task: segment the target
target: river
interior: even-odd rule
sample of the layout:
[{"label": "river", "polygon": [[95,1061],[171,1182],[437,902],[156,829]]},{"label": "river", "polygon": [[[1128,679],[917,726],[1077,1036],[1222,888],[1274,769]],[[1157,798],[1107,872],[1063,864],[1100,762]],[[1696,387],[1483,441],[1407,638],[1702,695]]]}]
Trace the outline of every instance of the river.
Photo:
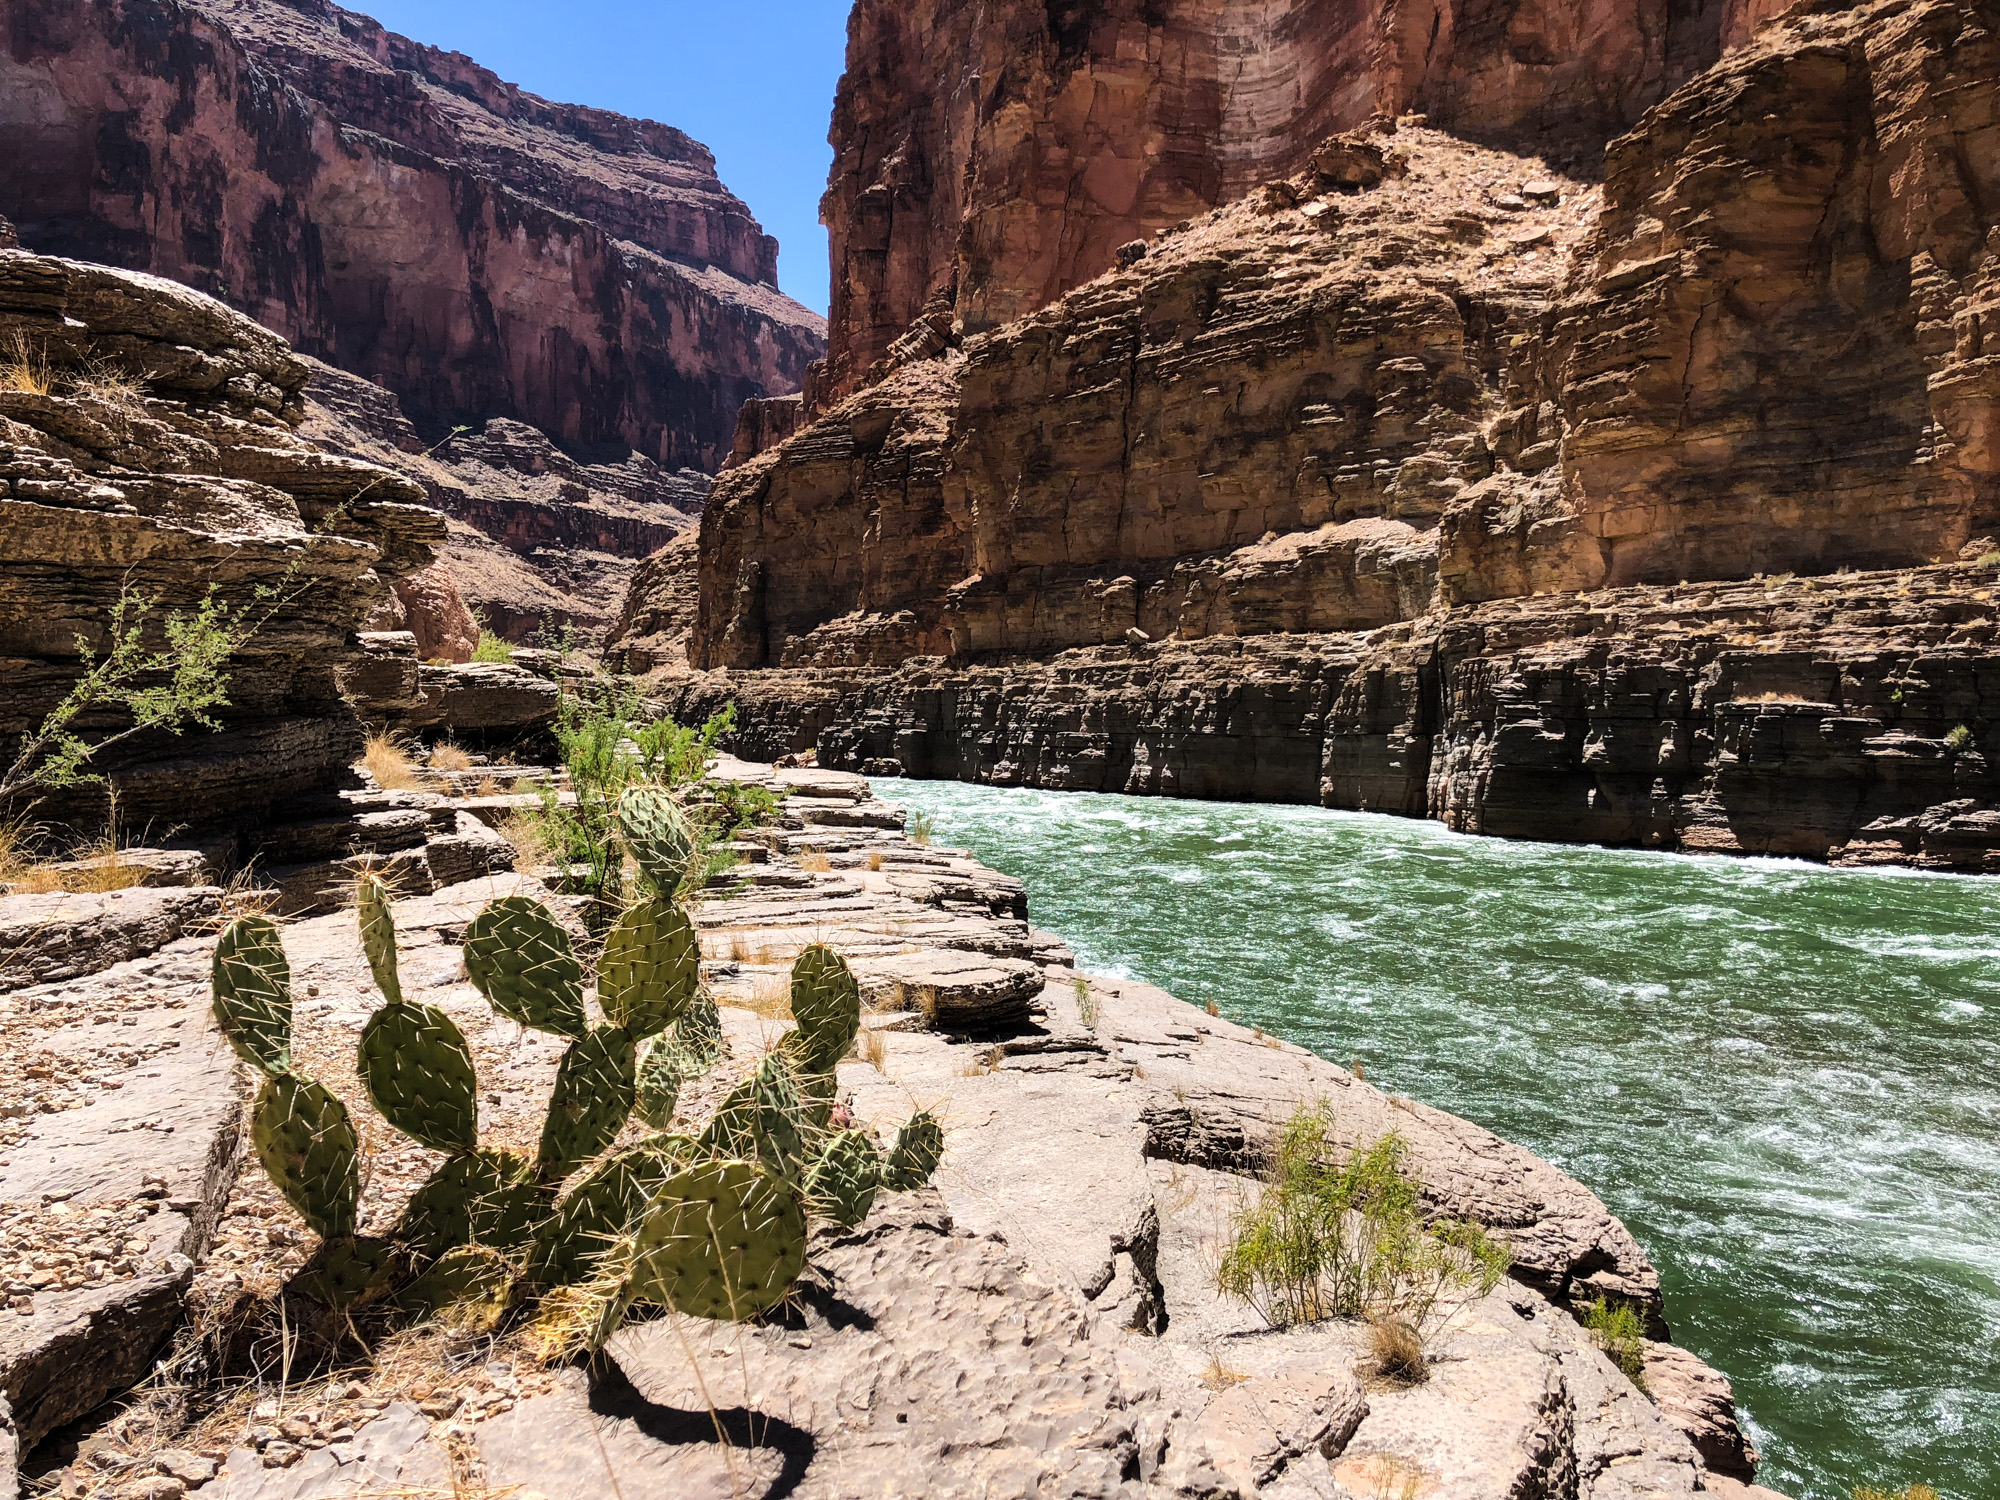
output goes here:
[{"label": "river", "polygon": [[892,780],[877,791],[934,819],[936,837],[1028,882],[1033,921],[1066,937],[1088,969],[1139,978],[1364,1070],[1372,1081],[1468,1117],[1556,1162],[1602,1196],[1660,1265],[1676,1339],[1728,1373],[1765,1461],[1760,1480],[1801,1500],[1847,1500],[1854,1487],[1930,1483],[1951,1500],[2000,1498],[2000,882],[1497,841],[1455,835],[1434,824],[1300,807],[1186,802]]}]

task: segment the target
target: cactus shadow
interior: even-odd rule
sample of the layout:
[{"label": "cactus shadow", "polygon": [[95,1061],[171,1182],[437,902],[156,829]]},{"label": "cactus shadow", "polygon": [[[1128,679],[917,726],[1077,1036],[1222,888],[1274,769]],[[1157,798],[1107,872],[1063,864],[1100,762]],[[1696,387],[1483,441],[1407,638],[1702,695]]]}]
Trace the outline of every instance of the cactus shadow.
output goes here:
[{"label": "cactus shadow", "polygon": [[660,1405],[644,1397],[614,1360],[600,1360],[590,1369],[588,1406],[594,1415],[632,1423],[645,1436],[666,1446],[713,1445],[720,1431],[727,1443],[738,1448],[764,1448],[776,1452],[782,1460],[781,1471],[757,1500],[784,1500],[795,1493],[816,1457],[817,1439],[813,1433],[785,1420],[743,1407],[686,1410]]}]

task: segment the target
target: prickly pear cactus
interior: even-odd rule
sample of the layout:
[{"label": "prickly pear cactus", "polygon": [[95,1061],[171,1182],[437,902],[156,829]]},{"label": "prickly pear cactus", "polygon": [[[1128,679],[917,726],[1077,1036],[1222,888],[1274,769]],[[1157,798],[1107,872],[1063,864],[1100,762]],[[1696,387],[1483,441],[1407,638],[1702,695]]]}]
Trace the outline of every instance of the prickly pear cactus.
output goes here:
[{"label": "prickly pear cactus", "polygon": [[903,1126],[884,1168],[883,1185],[893,1191],[910,1191],[928,1182],[940,1164],[944,1150],[944,1138],[941,1124],[927,1111],[921,1111]]},{"label": "prickly pear cactus", "polygon": [[326,1240],[290,1282],[292,1290],[339,1311],[365,1305],[387,1294],[395,1282],[398,1267],[395,1246],[388,1240],[369,1237],[350,1237]]},{"label": "prickly pear cactus", "polygon": [[780,1301],[805,1267],[806,1221],[796,1187],[742,1160],[717,1160],[703,1163],[671,1176],[657,1191],[637,1232],[623,1293],[625,1302],[654,1302],[691,1316],[741,1322],[759,1316]]},{"label": "prickly pear cactus", "polygon": [[395,930],[388,889],[382,880],[372,872],[362,874],[357,881],[357,909],[364,952],[378,987],[391,1002],[401,1001]]},{"label": "prickly pear cactus", "polygon": [[659,899],[672,899],[681,886],[698,849],[695,828],[683,810],[667,792],[656,786],[634,786],[622,795],[617,808],[620,828],[648,889]]},{"label": "prickly pear cactus", "polygon": [[541,1141],[536,1173],[545,1182],[557,1182],[612,1143],[633,1111],[636,1087],[636,1047],[631,1033],[613,1024],[596,1028],[568,1048],[558,1070]]},{"label": "prickly pear cactus", "polygon": [[365,1026],[359,1046],[358,1068],[371,1099],[390,1125],[426,1145],[445,1152],[469,1151],[477,1145],[477,1081],[469,1048],[459,1027],[440,1009],[393,998]]},{"label": "prickly pear cactus", "polygon": [[701,951],[698,938],[687,914],[670,901],[657,899],[640,903],[624,913],[608,935],[598,971],[598,998],[607,1018],[640,1040],[663,1032],[679,1018],[693,1000],[699,987]]},{"label": "prickly pear cactus", "polygon": [[212,1007],[216,1020],[234,1050],[248,1063],[270,1076],[289,1070],[292,1012],[289,967],[276,924],[261,916],[237,919],[224,929],[217,943],[212,966]]},{"label": "prickly pear cactus", "polygon": [[446,1252],[405,1290],[400,1301],[406,1311],[420,1316],[446,1314],[455,1325],[487,1332],[498,1325],[515,1302],[518,1277],[516,1269],[505,1257],[483,1246],[467,1245]]},{"label": "prickly pear cactus", "polygon": [[546,907],[526,897],[504,897],[487,906],[469,926],[463,952],[469,977],[498,1012],[526,1026],[572,1038],[582,1038],[589,1028],[584,1009],[582,970],[572,951],[568,934]]},{"label": "prickly pear cactus", "polygon": [[816,944],[803,950],[794,963],[791,979],[791,1005],[799,1040],[795,1057],[803,1073],[831,1074],[852,1045],[860,1029],[860,1003],[858,982],[848,964],[830,948]]},{"label": "prickly pear cactus", "polygon": [[660,1136],[604,1159],[577,1183],[538,1232],[527,1259],[528,1279],[547,1288],[575,1285],[595,1275],[606,1249],[636,1223],[648,1200],[675,1170],[698,1159],[697,1143],[684,1136]]},{"label": "prickly pear cactus", "polygon": [[803,1187],[806,1204],[813,1213],[840,1228],[852,1228],[865,1220],[880,1189],[884,1163],[872,1141],[863,1132],[850,1130],[832,1135],[807,1172]]},{"label": "prickly pear cactus", "polygon": [[549,1212],[551,1194],[535,1180],[532,1165],[514,1153],[483,1149],[448,1158],[411,1199],[391,1236],[421,1261],[473,1242],[506,1252],[526,1244]]},{"label": "prickly pear cactus", "polygon": [[757,1160],[772,1175],[796,1179],[803,1166],[806,1107],[794,1069],[780,1052],[766,1054],[755,1074],[742,1082],[726,1097],[700,1139],[702,1151],[714,1157]]},{"label": "prickly pear cactus", "polygon": [[700,1071],[705,1072],[719,1061],[722,1054],[722,1031],[719,1013],[713,995],[704,988],[698,988],[689,1005],[673,1028],[675,1038],[695,1061]]},{"label": "prickly pear cactus", "polygon": [[636,1107],[641,1118],[658,1131],[668,1129],[677,1110],[680,1090],[683,1083],[704,1071],[685,1047],[673,1038],[661,1036],[649,1043],[638,1064]]},{"label": "prickly pear cactus", "polygon": [[347,1110],[343,1103],[318,1083],[290,1072],[270,1078],[259,1093],[252,1115],[252,1144],[268,1176],[314,1231],[328,1241],[352,1235],[355,1225],[359,1187],[358,1140]]}]

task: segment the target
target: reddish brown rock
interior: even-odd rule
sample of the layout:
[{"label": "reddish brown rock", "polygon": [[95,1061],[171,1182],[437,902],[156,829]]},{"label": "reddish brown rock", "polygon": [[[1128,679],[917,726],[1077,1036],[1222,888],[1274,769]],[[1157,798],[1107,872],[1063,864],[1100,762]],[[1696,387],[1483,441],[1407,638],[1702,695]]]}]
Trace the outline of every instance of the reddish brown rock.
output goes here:
[{"label": "reddish brown rock", "polygon": [[0,74],[0,199],[30,246],[153,271],[218,294],[314,354],[394,390],[427,431],[501,415],[535,425],[562,443],[630,448],[672,469],[720,463],[744,399],[792,391],[821,346],[822,322],[775,289],[775,245],[719,182],[708,150],[672,128],[527,96],[461,56],[421,47],[322,0],[292,6],[271,0],[119,0],[83,6],[40,0],[4,0],[7,53]]}]

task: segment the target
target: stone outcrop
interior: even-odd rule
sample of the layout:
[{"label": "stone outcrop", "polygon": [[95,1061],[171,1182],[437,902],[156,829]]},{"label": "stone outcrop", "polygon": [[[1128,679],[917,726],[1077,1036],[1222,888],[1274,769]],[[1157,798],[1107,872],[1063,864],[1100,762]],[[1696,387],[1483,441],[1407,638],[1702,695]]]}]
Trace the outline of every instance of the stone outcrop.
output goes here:
[{"label": "stone outcrop", "polygon": [[[121,592],[150,606],[146,641],[157,650],[164,619],[214,599],[247,629],[228,665],[228,702],[214,711],[220,731],[154,732],[117,746],[92,768],[113,780],[127,828],[244,829],[286,802],[337,783],[361,750],[360,726],[337,688],[336,675],[356,654],[354,629],[386,596],[391,580],[429,565],[444,528],[416,485],[382,467],[326,453],[297,435],[309,371],[278,337],[206,296],[155,276],[0,249],[0,346],[16,371],[0,398],[0,546],[0,742],[13,747],[67,694],[81,669],[80,643],[102,654]],[[101,821],[102,787],[46,798],[38,819]],[[130,722],[101,707],[78,723],[87,736]]]},{"label": "stone outcrop", "polygon": [[1256,6],[1215,5],[1211,0],[1113,0],[1113,4],[960,5],[863,0],[855,7],[833,126],[836,160],[824,209],[835,252],[829,364],[818,393],[834,401],[863,385],[875,365],[929,322],[976,332],[1017,320],[1111,267],[1120,247],[1301,169],[1327,135],[1412,111],[1477,138],[1553,140],[1562,153],[1585,155],[1770,17],[1775,0],[1697,4],[1612,0],[1580,5],[1530,0],[1495,7],[1462,0],[1395,0],[1375,7],[1348,0],[1287,0]]},{"label": "stone outcrop", "polygon": [[694,678],[662,686],[673,701],[742,704],[751,754],[817,749],[824,763],[1047,785],[1300,800],[1429,816],[1483,833],[1987,869],[2000,824],[1986,759],[1997,500],[1990,317],[2000,245],[1992,155],[1958,143],[2000,137],[1992,0],[1732,10],[1718,22],[1735,49],[1666,97],[1610,146],[1602,186],[1557,154],[1522,155],[1415,123],[1322,139],[1298,171],[1183,225],[1120,247],[1105,274],[997,328],[923,315],[867,384],[719,482],[704,516],[694,600],[658,558],[625,613],[633,639],[685,641]]},{"label": "stone outcrop", "polygon": [[47,0],[6,0],[7,51],[0,75],[0,204],[32,247],[157,272],[217,294],[313,354],[393,390],[429,432],[500,416],[531,424],[561,443],[631,449],[669,468],[713,468],[725,456],[742,401],[793,390],[821,346],[822,322],[775,289],[775,245],[717,179],[709,151],[674,128],[534,98],[459,55],[419,46],[322,0],[295,6],[271,0],[127,0],[80,6]]}]

